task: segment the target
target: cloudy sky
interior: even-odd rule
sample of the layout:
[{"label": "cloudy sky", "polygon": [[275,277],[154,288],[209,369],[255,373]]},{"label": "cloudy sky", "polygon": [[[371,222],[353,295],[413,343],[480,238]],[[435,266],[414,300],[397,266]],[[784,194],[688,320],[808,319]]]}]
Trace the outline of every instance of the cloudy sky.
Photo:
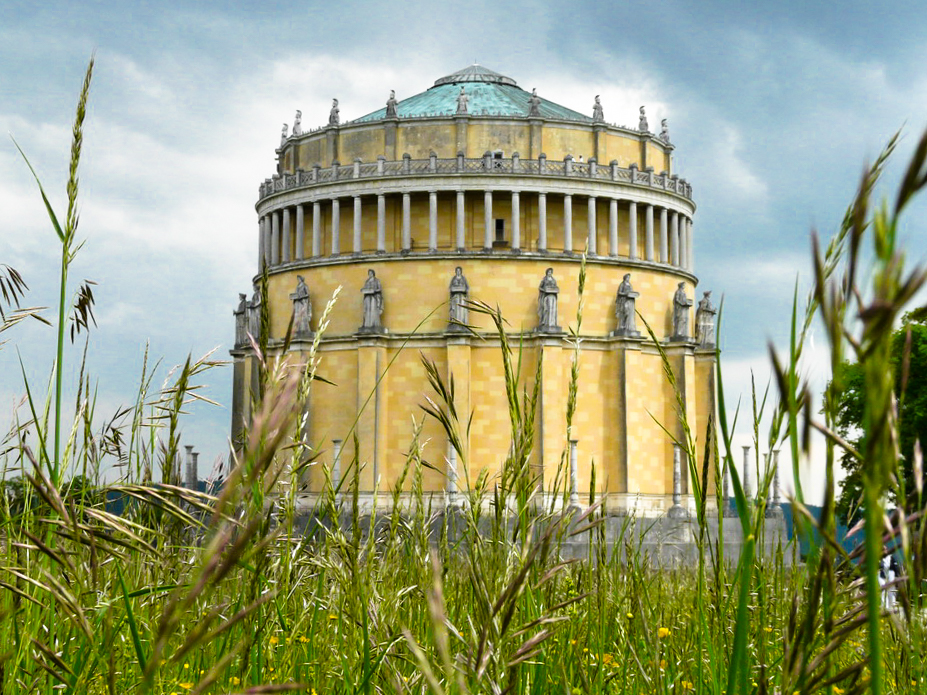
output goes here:
[{"label": "cloudy sky", "polygon": [[[809,277],[809,229],[834,232],[864,165],[901,126],[906,134],[883,188],[890,191],[927,120],[927,17],[920,3],[814,3],[556,2],[378,3],[362,0],[323,3],[81,2],[28,3],[5,0],[0,25],[0,130],[10,132],[27,152],[62,215],[73,109],[88,58],[95,51],[96,64],[81,166],[81,236],[87,241],[72,270],[72,281],[95,280],[97,327],[91,338],[90,365],[98,384],[98,410],[102,415],[133,399],[145,349],[163,361],[156,381],[159,385],[172,365],[215,348],[225,357],[233,336],[232,310],[256,268],[256,185],[272,173],[281,125],[302,109],[304,128],[324,124],[331,98],[338,96],[345,121],[381,107],[392,87],[400,99],[422,91],[436,79],[476,61],[515,79],[519,85],[579,111],[590,111],[594,95],[601,94],[607,121],[634,125],[638,106],[646,103],[651,124],[667,117],[676,149],[676,170],[694,185],[697,271],[701,286],[725,300],[724,368],[729,400],[748,392],[751,369],[762,386],[768,378],[767,341],[785,346],[793,287]],[[11,141],[0,142],[0,262],[18,268],[30,285],[27,305],[54,305],[57,247],[32,179]],[[32,379],[45,380],[53,352],[53,331],[38,324],[17,327],[0,353],[0,416],[7,420],[23,390],[15,351],[17,347]],[[184,443],[194,443],[208,463],[226,450],[232,373],[226,368],[208,374],[209,393],[222,407],[195,407],[184,426]],[[903,235],[912,261],[926,257],[924,204],[911,215]],[[809,373],[820,382],[827,356],[823,340],[809,345]],[[68,352],[66,374],[73,382],[80,350]]]}]

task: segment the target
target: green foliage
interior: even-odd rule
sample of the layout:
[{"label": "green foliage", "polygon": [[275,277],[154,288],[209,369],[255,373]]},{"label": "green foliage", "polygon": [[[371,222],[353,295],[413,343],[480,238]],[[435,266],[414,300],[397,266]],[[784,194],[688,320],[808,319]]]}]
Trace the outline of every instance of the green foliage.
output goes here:
[{"label": "green foliage", "polygon": [[[901,326],[892,333],[889,361],[884,366],[894,385],[893,391],[898,407],[898,429],[899,471],[904,480],[888,491],[890,499],[895,505],[906,503],[898,497],[903,491],[914,504],[917,492],[914,480],[914,454],[916,441],[927,442],[927,320],[906,314]],[[863,485],[863,467],[859,452],[866,448],[865,432],[862,428],[867,395],[863,366],[858,362],[844,361],[839,367],[827,388],[832,391],[837,402],[836,431],[852,448],[843,450],[839,461],[846,475],[836,509],[838,518],[850,526],[860,519]]]}]

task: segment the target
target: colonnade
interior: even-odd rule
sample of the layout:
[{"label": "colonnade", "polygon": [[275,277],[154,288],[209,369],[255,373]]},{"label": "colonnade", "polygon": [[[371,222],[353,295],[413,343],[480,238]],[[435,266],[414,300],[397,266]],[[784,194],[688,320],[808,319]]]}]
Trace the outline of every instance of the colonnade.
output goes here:
[{"label": "colonnade", "polygon": [[[694,272],[693,220],[683,212],[671,208],[608,196],[556,194],[563,207],[563,228],[553,232],[562,232],[562,248],[551,248],[548,220],[549,194],[545,192],[530,192],[537,200],[537,238],[535,248],[524,247],[521,225],[522,191],[472,191],[456,190],[454,209],[454,248],[458,251],[494,249],[495,236],[494,197],[506,194],[510,199],[511,213],[506,241],[511,252],[536,251],[541,253],[561,250],[566,253],[583,250],[573,248],[573,214],[574,198],[585,198],[587,209],[586,245],[589,255],[599,255],[597,210],[599,197],[608,200],[608,257],[619,257],[619,238],[623,233],[627,239],[627,258],[662,263]],[[322,257],[323,233],[328,235],[330,255],[335,256],[345,253],[359,254],[372,251],[363,247],[362,210],[376,198],[376,253],[398,252],[409,253],[412,249],[412,192],[400,192],[327,198],[283,207],[265,213],[259,220],[259,268]],[[483,245],[481,249],[468,249],[466,241],[466,196],[479,193],[483,196]],[[401,198],[401,229],[399,250],[387,248],[387,196]],[[428,251],[438,251],[438,189],[428,192]],[[349,199],[353,204],[353,232],[350,248],[341,242],[341,207]],[[619,205],[627,209],[627,229],[619,230]],[[638,225],[640,212],[643,218],[643,249],[638,248],[640,243]],[[311,245],[306,245],[307,217],[311,218]],[[329,224],[324,226],[326,209]]]}]

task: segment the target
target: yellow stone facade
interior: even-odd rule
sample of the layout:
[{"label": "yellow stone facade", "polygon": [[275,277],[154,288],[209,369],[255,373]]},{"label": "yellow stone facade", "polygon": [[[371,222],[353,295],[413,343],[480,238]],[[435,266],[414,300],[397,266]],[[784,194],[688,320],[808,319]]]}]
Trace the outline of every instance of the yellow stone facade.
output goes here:
[{"label": "yellow stone facade", "polygon": [[[397,115],[381,112],[282,139],[277,173],[261,185],[258,204],[258,265],[267,275],[270,351],[278,353],[294,310],[293,295],[300,275],[311,294],[313,332],[329,298],[339,286],[342,292],[321,340],[319,374],[335,385],[313,384],[306,436],[320,454],[306,481],[310,493],[319,491],[339,449],[341,461],[360,460],[362,492],[391,491],[404,467],[415,420],[422,421],[426,491],[440,493],[449,487],[448,461],[467,460],[470,470],[457,470],[457,490],[476,480],[482,470],[497,477],[511,445],[499,340],[488,317],[470,310],[467,331],[450,328],[448,311],[449,283],[458,266],[469,283],[469,299],[499,307],[509,327],[508,341],[522,352],[521,381],[530,391],[541,359],[540,390],[532,465],[549,485],[562,461],[569,461],[566,410],[579,302],[578,282],[584,254],[586,275],[579,343],[578,399],[570,439],[575,440],[577,492],[585,499],[594,467],[597,489],[608,496],[608,507],[659,515],[672,505],[674,449],[664,428],[682,437],[677,402],[658,350],[646,334],[645,320],[658,338],[673,368],[698,451],[703,446],[715,401],[715,349],[695,340],[695,310],[689,309],[687,339],[674,338],[673,296],[681,282],[689,299],[695,300],[692,187],[673,173],[669,136],[609,124],[532,97],[496,74],[474,67],[438,81],[433,89],[398,103]],[[472,415],[472,426],[460,456],[451,454],[443,429],[419,408],[431,393],[422,358],[433,361],[444,378],[454,377],[458,412]],[[253,356],[239,329],[233,407],[233,435],[248,423]],[[636,297],[638,336],[616,335],[616,291],[628,272]],[[563,333],[539,329],[539,284],[549,268],[559,286],[556,323]],[[361,289],[372,269],[382,286],[382,329],[365,330]],[[439,105],[461,89],[474,95],[462,114],[457,96],[448,109],[403,115],[420,102]],[[311,336],[299,336],[290,347],[297,361],[311,345]],[[473,108],[486,93],[503,105],[488,113]],[[683,464],[682,493],[689,491]]]}]

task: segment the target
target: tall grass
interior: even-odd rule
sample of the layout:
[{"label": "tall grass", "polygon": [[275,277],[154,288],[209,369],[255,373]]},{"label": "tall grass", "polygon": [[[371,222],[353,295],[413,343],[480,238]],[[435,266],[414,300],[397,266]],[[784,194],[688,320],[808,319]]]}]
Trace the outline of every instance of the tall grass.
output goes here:
[{"label": "tall grass", "polygon": [[[417,421],[399,486],[376,493],[392,496],[390,515],[361,514],[358,460],[344,462],[342,477],[328,487],[306,528],[301,528],[299,488],[318,451],[304,438],[306,402],[319,368],[319,347],[333,299],[307,357],[297,364],[267,353],[266,312],[253,346],[263,368],[252,420],[220,494],[201,494],[177,486],[182,412],[191,398],[202,398],[201,377],[218,365],[211,355],[188,360],[156,391],[146,355],[134,403],[106,418],[96,409],[92,376],[81,369],[73,421],[64,423],[61,376],[68,332],[91,329],[93,296],[87,284],[72,294],[67,281],[80,244],[75,237],[82,127],[92,71],[92,61],[79,100],[69,167],[68,210],[62,227],[38,183],[61,249],[56,362],[45,398],[27,382],[25,414],[0,446],[4,470],[0,547],[0,681],[3,692],[76,693],[266,692],[365,693],[784,693],[919,692],[923,686],[920,579],[927,571],[922,505],[885,517],[882,500],[887,489],[904,484],[897,458],[897,414],[885,355],[894,321],[924,282],[924,268],[906,271],[897,240],[903,212],[926,181],[927,137],[919,143],[894,206],[872,208],[870,197],[895,141],[865,174],[836,238],[823,250],[813,244],[814,287],[804,308],[795,301],[787,360],[774,356],[778,398],[753,395],[754,447],[788,447],[797,474],[809,455],[809,433],[815,428],[827,436],[825,513],[819,521],[805,513],[803,489],[796,485],[797,532],[811,544],[804,563],[788,564],[786,553],[762,550],[773,469],[761,465],[757,499],[747,499],[735,462],[731,437],[739,412],[729,413],[719,366],[718,419],[703,433],[689,427],[680,396],[676,422],[660,423],[684,452],[693,494],[698,562],[666,569],[648,553],[643,519],[608,516],[595,481],[576,511],[568,471],[569,433],[553,480],[543,480],[534,466],[539,372],[522,381],[521,348],[510,344],[502,314],[484,303],[469,307],[490,317],[500,340],[512,445],[498,480],[483,475],[461,493],[460,506],[434,508],[422,489],[424,466]],[[833,507],[835,448],[848,446],[832,431],[840,383],[826,393],[822,420],[811,408],[813,398],[800,370],[804,337],[815,319],[826,325],[834,363],[851,356],[865,365],[867,393],[865,466],[865,542],[854,556],[836,543]],[[467,414],[456,410],[453,377],[426,363],[431,389],[423,414],[440,422],[468,481]],[[708,492],[726,470],[731,477],[744,543],[736,557],[726,557]],[[875,568],[885,543],[903,547],[902,613],[883,612]],[[16,271],[5,266],[0,274],[0,332],[40,311],[18,308],[29,288]],[[573,346],[566,429],[580,390],[582,300],[569,336]],[[874,269],[861,271],[861,248],[871,239]],[[109,465],[121,471],[118,483],[103,484],[99,472]],[[673,389],[677,374],[652,332]],[[772,412],[770,429],[758,427],[764,412]],[[585,265],[576,280],[582,296]]]}]

